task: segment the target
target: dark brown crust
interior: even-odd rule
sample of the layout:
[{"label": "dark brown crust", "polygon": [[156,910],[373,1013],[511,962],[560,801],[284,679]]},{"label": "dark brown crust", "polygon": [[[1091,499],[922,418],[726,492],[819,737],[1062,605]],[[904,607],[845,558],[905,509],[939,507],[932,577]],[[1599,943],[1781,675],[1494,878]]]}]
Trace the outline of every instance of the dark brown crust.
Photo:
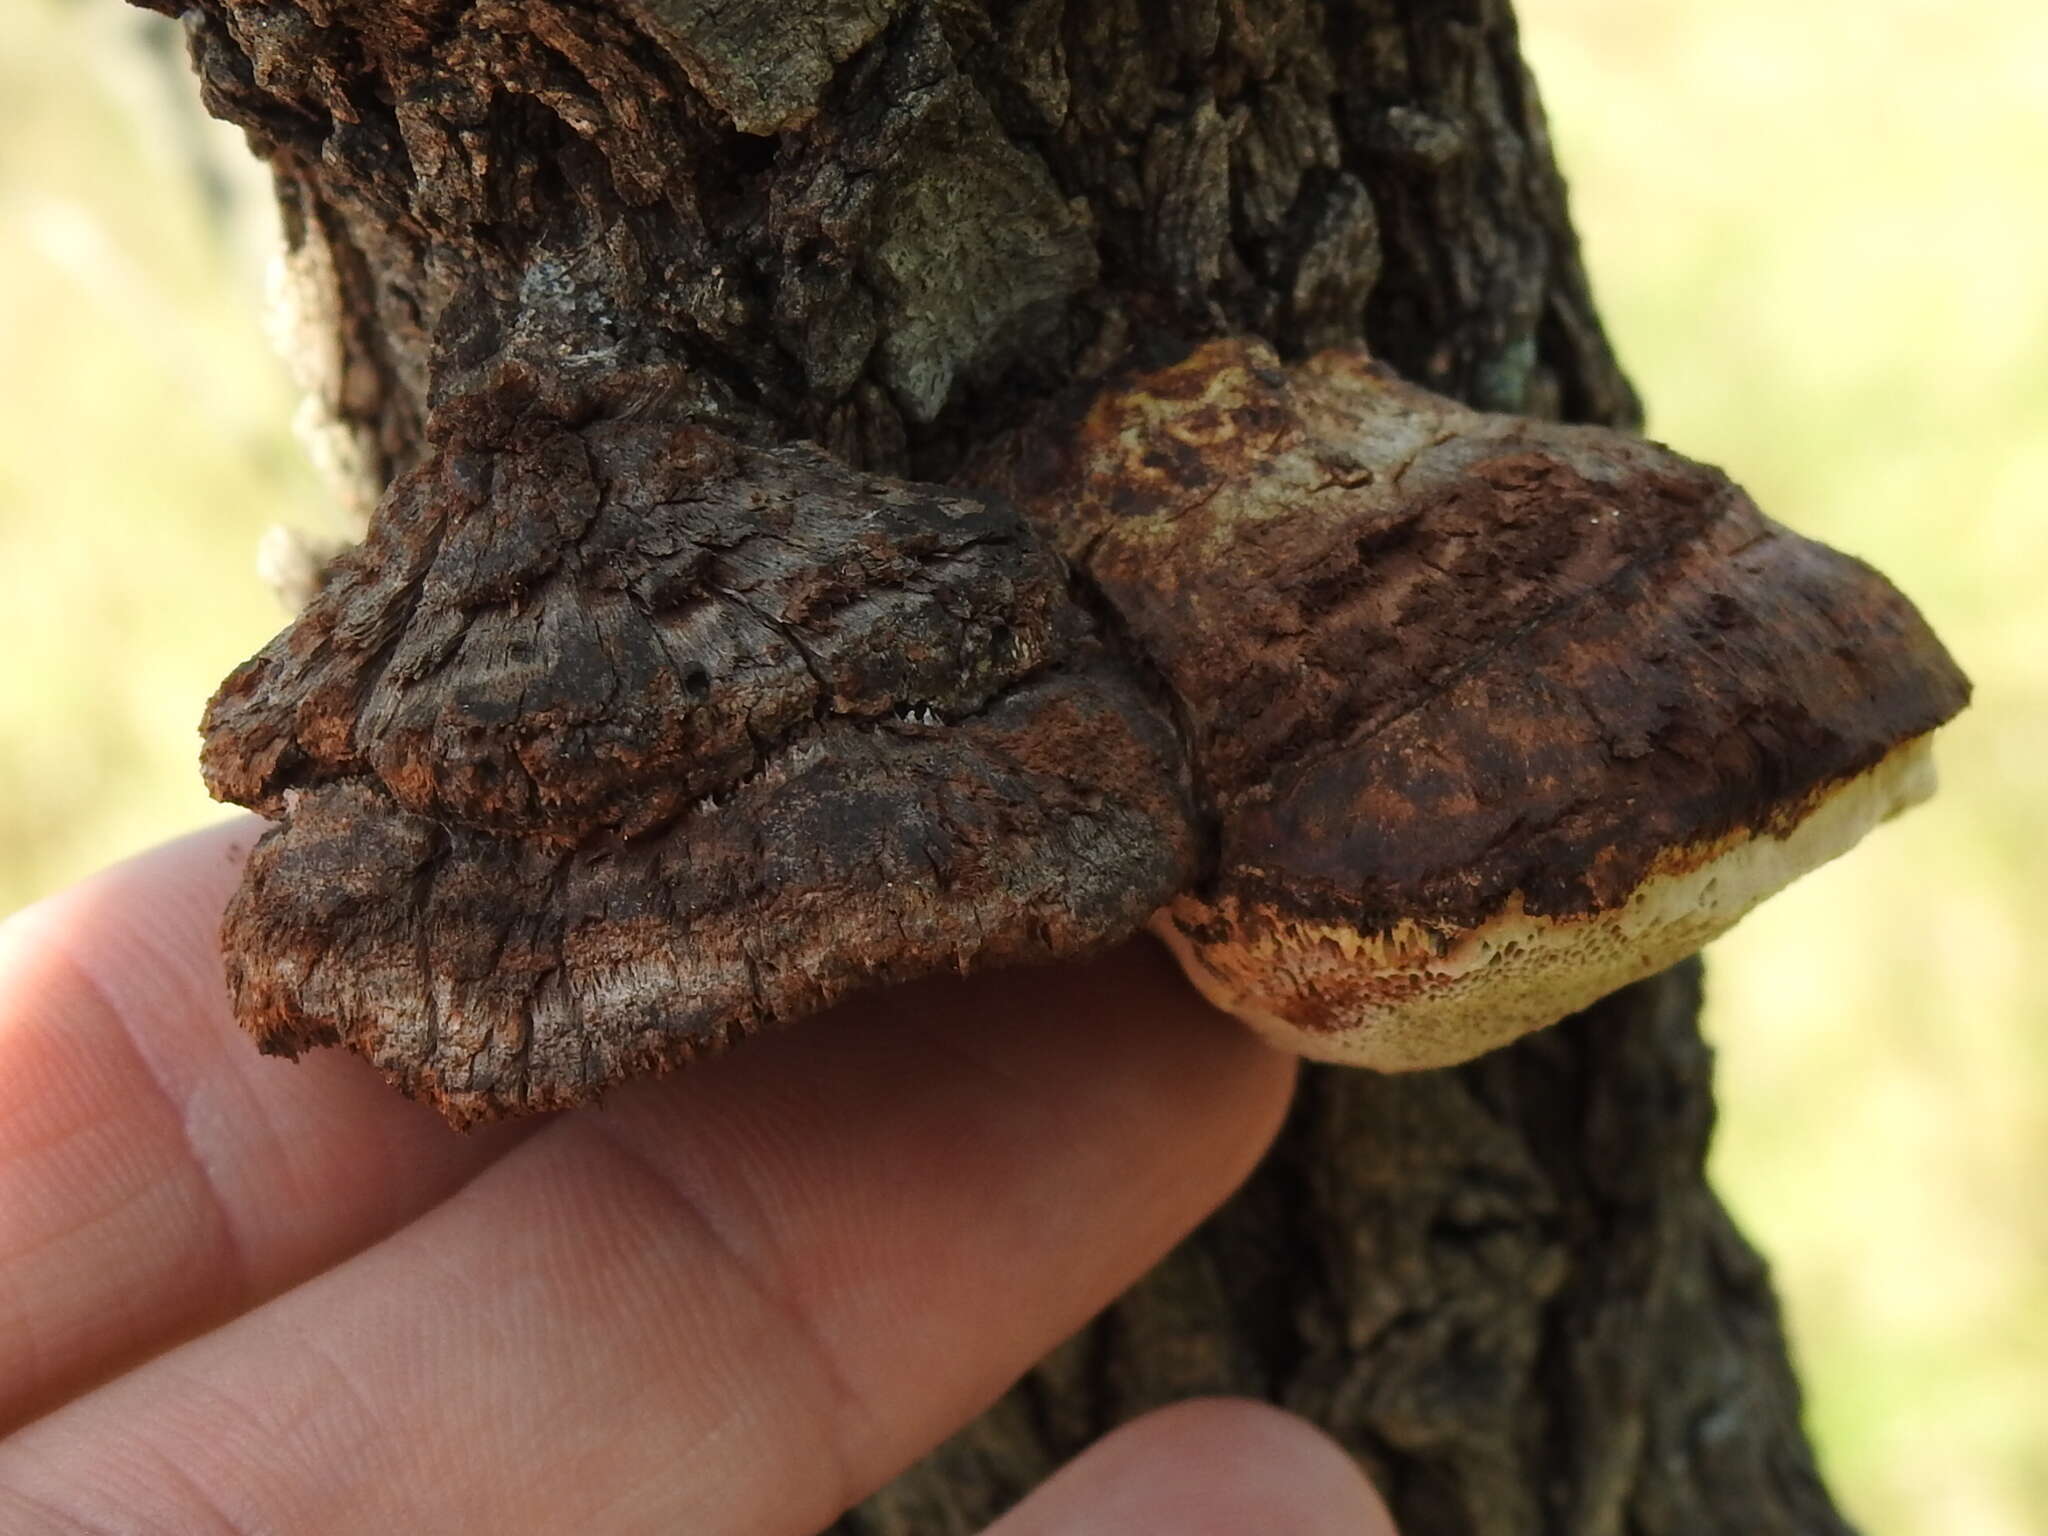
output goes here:
[{"label": "dark brown crust", "polygon": [[1963,706],[1968,685],[1908,602],[1869,568],[1770,524],[1720,473],[1622,433],[1480,414],[1397,381],[1356,353],[1331,353],[1288,371],[1259,343],[1222,342],[1101,396],[1077,427],[1022,434],[982,469],[1088,576],[1176,695],[1221,852],[1212,890],[1283,913],[1383,932],[1405,917],[1470,928],[1519,890],[1532,915],[1582,914],[1619,905],[1665,852],[1744,828],[1769,828]]},{"label": "dark brown crust", "polygon": [[1911,606],[1867,566],[1769,524],[1744,505],[1693,546],[1625,570],[1558,620],[1537,626],[1383,728],[1278,779],[1273,793],[1234,818],[1224,855],[1243,896],[1322,918],[1339,912],[1365,930],[1387,928],[1404,916],[1465,928],[1485,919],[1518,891],[1530,916],[1575,916],[1616,909],[1670,853],[1745,829],[1785,831],[1831,788],[1871,768],[1897,743],[1931,730],[1962,708],[1968,689]]},{"label": "dark brown crust", "polygon": [[1116,680],[1093,670],[1032,681],[962,726],[826,724],[805,733],[770,769],[649,838],[593,841],[568,851],[407,815],[373,782],[353,778],[292,795],[290,817],[260,843],[226,922],[230,985],[239,1016],[270,1052],[343,1041],[457,1123],[581,1102],[623,1078],[669,1069],[866,987],[945,970],[1073,956],[1131,931],[1192,869],[1169,732]]},{"label": "dark brown crust", "polygon": [[853,473],[803,445],[760,451],[691,425],[612,422],[582,430],[533,432],[516,448],[446,451],[393,486],[364,545],[344,557],[300,619],[227,679],[207,712],[204,767],[213,792],[277,816],[285,790],[372,773],[408,811],[505,831],[569,841],[603,829],[634,836],[755,772],[798,733],[829,717],[873,721],[930,711],[947,720],[980,710],[1008,686],[1070,654],[1086,627],[1068,600],[1063,570],[1010,511],[958,493]]},{"label": "dark brown crust", "polygon": [[458,1122],[582,1101],[624,1077],[663,1069],[871,984],[982,964],[1078,954],[1125,936],[1196,874],[1185,771],[1167,718],[1099,650],[1062,570],[1011,509],[967,495],[852,473],[810,448],[750,449],[699,426],[615,422],[529,434],[518,446],[447,451],[394,486],[362,548],[346,556],[305,614],[224,684],[208,713],[205,764],[212,788],[282,822],[260,845],[225,925],[231,987],[240,1017],[269,1051],[343,1041]]}]

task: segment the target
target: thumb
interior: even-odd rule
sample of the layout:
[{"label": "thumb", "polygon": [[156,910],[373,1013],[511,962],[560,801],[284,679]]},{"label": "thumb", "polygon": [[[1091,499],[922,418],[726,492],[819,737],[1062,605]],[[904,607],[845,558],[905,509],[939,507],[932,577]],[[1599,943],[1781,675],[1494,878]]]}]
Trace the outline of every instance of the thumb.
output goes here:
[{"label": "thumb", "polygon": [[988,1536],[1129,1536],[1136,1532],[1172,1533],[1176,1536],[1396,1536],[1386,1509],[1358,1467],[1338,1445],[1305,1421],[1269,1406],[1240,1399],[1193,1400],[1152,1413],[1111,1433],[1070,1463],[984,1534]]}]

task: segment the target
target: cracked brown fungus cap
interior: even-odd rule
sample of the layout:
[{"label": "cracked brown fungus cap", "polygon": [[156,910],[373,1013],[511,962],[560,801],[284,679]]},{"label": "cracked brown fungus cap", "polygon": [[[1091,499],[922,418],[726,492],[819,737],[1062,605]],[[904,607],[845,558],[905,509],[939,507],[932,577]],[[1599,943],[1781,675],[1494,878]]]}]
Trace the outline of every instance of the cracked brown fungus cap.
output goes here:
[{"label": "cracked brown fungus cap", "polygon": [[1965,703],[1969,686],[1911,605],[1871,568],[1774,525],[1721,473],[1615,431],[1479,413],[1408,384],[1357,352],[1330,352],[1290,369],[1259,343],[1220,342],[1096,400],[1076,425],[1015,440],[990,474],[1108,602],[1172,695],[1211,839],[1203,876],[1151,922],[1208,998],[1298,1054],[1395,1071],[1455,1064],[1545,1025],[1692,953],[1762,899],[1933,789],[1927,735]]},{"label": "cracked brown fungus cap", "polygon": [[489,447],[448,447],[390,488],[364,546],[339,558],[301,617],[225,683],[206,720],[209,784],[272,819],[225,924],[230,985],[240,1016],[268,1051],[343,1041],[458,1122],[584,1101],[621,1078],[672,1066],[874,983],[1099,949],[1151,921],[1210,999],[1303,1054],[1397,1070],[1463,1061],[1678,959],[1932,786],[1926,736],[1964,704],[1968,686],[1909,604],[1870,569],[1772,525],[1722,475],[1619,432],[1479,414],[1404,383],[1355,352],[1284,368],[1260,343],[1225,341],[1010,434],[980,460],[973,492],[856,474],[807,446],[747,447],[703,426],[635,419],[520,431]]},{"label": "cracked brown fungus cap", "polygon": [[665,1069],[866,986],[940,970],[1076,954],[1127,934],[1195,873],[1184,777],[1171,725],[1092,635],[1056,560],[1008,507],[974,496],[852,473],[810,448],[747,448],[698,426],[615,422],[487,450],[447,450],[392,486],[362,547],[342,557],[295,623],[226,681],[209,710],[204,764],[212,789],[279,821],[259,844],[225,922],[229,983],[240,1016],[267,1051],[343,1041],[457,1122],[581,1102],[622,1078]]}]

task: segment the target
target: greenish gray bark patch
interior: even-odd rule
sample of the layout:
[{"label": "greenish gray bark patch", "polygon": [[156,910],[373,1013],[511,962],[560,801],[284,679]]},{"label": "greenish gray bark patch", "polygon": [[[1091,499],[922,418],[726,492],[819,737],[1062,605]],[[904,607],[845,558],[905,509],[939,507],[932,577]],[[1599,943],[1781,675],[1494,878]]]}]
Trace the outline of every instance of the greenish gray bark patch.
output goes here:
[{"label": "greenish gray bark patch", "polygon": [[903,8],[903,0],[808,0],[800,5],[781,0],[643,0],[655,36],[677,57],[693,84],[745,134],[769,135],[804,124],[816,113],[837,68],[875,39]]}]

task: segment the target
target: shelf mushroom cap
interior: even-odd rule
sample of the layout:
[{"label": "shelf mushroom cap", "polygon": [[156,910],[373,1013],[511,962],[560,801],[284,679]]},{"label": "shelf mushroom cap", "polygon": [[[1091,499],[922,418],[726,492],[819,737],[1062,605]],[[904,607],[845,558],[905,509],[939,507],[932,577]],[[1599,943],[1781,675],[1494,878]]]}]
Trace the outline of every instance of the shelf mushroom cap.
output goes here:
[{"label": "shelf mushroom cap", "polygon": [[589,1102],[619,1080],[673,1069],[863,989],[928,974],[1085,953],[1126,937],[1193,874],[1193,844],[1181,755],[1170,722],[1102,645],[1068,594],[1064,570],[1009,507],[943,488],[860,474],[803,445],[752,447],[690,422],[634,419],[526,431],[511,443],[449,446],[389,489],[363,546],[337,559],[298,619],[223,684],[208,710],[203,761],[212,789],[272,817],[225,916],[226,979],[240,1021],[268,1053],[344,1043],[456,1124]]},{"label": "shelf mushroom cap", "polygon": [[1772,524],[1724,475],[1615,431],[1478,413],[1408,384],[1358,352],[1332,352],[1289,368],[1258,342],[1224,341],[1101,392],[1077,418],[1020,431],[983,468],[1095,590],[1172,698],[1212,843],[1206,873],[1150,921],[1209,1000],[1302,1055],[1393,1070],[1451,1065],[1546,1025],[1698,949],[1762,899],[1932,790],[1928,734],[1966,702],[1968,685],[1910,604],[1869,567]]}]

